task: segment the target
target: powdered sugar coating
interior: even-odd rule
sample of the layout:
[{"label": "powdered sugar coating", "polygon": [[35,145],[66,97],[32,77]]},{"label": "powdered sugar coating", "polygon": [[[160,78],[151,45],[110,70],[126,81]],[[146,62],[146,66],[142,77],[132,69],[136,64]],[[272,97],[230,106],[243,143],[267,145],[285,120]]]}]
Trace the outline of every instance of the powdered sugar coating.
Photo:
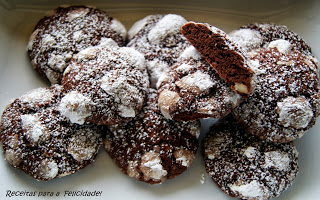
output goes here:
[{"label": "powdered sugar coating", "polygon": [[208,93],[210,88],[215,84],[212,80],[211,82],[211,77],[207,74],[203,73],[199,71],[196,71],[195,73],[187,75],[180,80],[176,82],[176,85],[182,89],[184,89],[192,93],[197,94],[203,93],[206,94]]},{"label": "powdered sugar coating", "polygon": [[178,61],[186,60],[190,59],[201,60],[202,58],[201,54],[192,46],[190,46],[184,50],[181,54],[178,59]]},{"label": "powdered sugar coating", "polygon": [[170,70],[170,67],[168,63],[167,62],[156,59],[147,62],[147,67],[149,75],[150,83],[151,84],[150,87],[154,88],[158,88],[158,83],[162,76],[164,74]]},{"label": "powdered sugar coating", "polygon": [[39,177],[43,177],[44,180],[50,180],[54,178],[58,175],[58,167],[57,163],[53,160],[49,159],[45,159],[41,161],[40,160],[39,166],[37,170],[37,173]]},{"label": "powdered sugar coating", "polygon": [[100,80],[101,84],[100,86],[102,90],[106,92],[106,93],[114,98],[114,102],[119,105],[118,107],[119,115],[123,117],[131,118],[136,116],[136,111],[134,106],[132,106],[132,102],[137,101],[136,103],[140,105],[142,105],[144,100],[143,96],[139,98],[140,93],[139,88],[135,87],[136,86],[131,85],[129,81],[125,75],[125,71],[120,72],[123,76],[120,76],[116,74],[120,71],[111,71],[110,73],[106,73]]},{"label": "powdered sugar coating", "polygon": [[64,96],[59,103],[58,108],[61,114],[69,118],[71,123],[76,123],[81,125],[84,124],[86,118],[91,115],[91,107],[92,103],[89,98],[88,98],[84,96],[80,93],[75,91],[71,91]]},{"label": "powdered sugar coating", "polygon": [[127,36],[127,31],[125,27],[119,20],[114,18],[111,22],[110,27],[110,29],[120,34],[121,38],[123,38],[125,40]]},{"label": "powdered sugar coating", "polygon": [[289,53],[291,51],[292,47],[292,45],[288,40],[278,39],[279,40],[275,40],[269,43],[268,48],[277,48],[277,50],[281,53]]},{"label": "powdered sugar coating", "polygon": [[127,123],[115,125],[110,127],[110,132],[106,133],[105,146],[107,152],[118,166],[122,172],[135,179],[151,184],[160,183],[168,179],[172,179],[186,170],[191,165],[198,147],[198,142],[197,138],[200,132],[200,125],[198,121],[186,122],[178,122],[170,120],[166,120],[161,114],[157,104],[158,98],[155,90],[150,89],[148,95],[148,99],[141,113],[132,120]]},{"label": "powdered sugar coating", "polygon": [[178,109],[178,103],[180,100],[181,99],[178,93],[173,91],[167,90],[163,90],[159,95],[158,104],[161,112],[166,119],[172,119],[172,118],[170,114],[172,111]]},{"label": "powdered sugar coating", "polygon": [[176,160],[176,162],[180,162],[182,166],[184,166],[188,168],[191,166],[193,159],[194,161],[195,155],[192,151],[191,153],[190,151],[183,148],[181,148],[179,149],[174,152],[174,156]]},{"label": "powdered sugar coating", "polygon": [[35,144],[39,141],[40,138],[46,140],[48,136],[49,138],[49,133],[46,127],[41,121],[39,118],[39,116],[31,114],[23,114],[25,115],[21,115],[22,128],[26,131],[25,132],[26,137],[30,143]]},{"label": "powdered sugar coating", "polygon": [[245,149],[244,150],[243,154],[249,159],[251,160],[255,158],[255,157],[259,155],[259,150],[258,152],[257,148],[250,146]]},{"label": "powdered sugar coating", "polygon": [[159,106],[162,113],[167,119],[173,119],[181,121],[188,121],[203,118],[219,118],[227,114],[241,102],[241,98],[240,95],[233,91],[227,83],[223,81],[210,65],[203,59],[198,57],[196,53],[195,58],[191,58],[188,56],[175,64],[172,69],[160,78],[158,82]]},{"label": "powdered sugar coating", "polygon": [[265,168],[274,168],[278,170],[287,171],[289,170],[291,166],[290,165],[290,159],[288,155],[288,154],[282,152],[274,151],[269,151],[271,152],[266,152],[264,153],[265,159],[265,165],[262,166]]},{"label": "powdered sugar coating", "polygon": [[[89,12],[89,8],[82,7],[84,8],[75,9],[77,10],[72,10],[66,14],[66,18],[65,20],[69,22],[70,22],[78,18],[82,18],[88,14]],[[57,13],[58,12],[54,13],[57,14]]]},{"label": "powdered sugar coating", "polygon": [[90,46],[98,45],[102,38],[112,38],[118,45],[123,46],[126,39],[126,28],[117,20],[112,18],[105,12],[98,9],[81,6],[72,6],[68,7],[60,7],[55,10],[48,16],[46,16],[39,21],[30,37],[27,47],[27,50],[34,68],[43,76],[49,79],[50,83],[60,83],[64,71],[71,59],[73,55]]},{"label": "powdered sugar coating", "polygon": [[258,31],[250,29],[238,29],[240,30],[235,30],[231,32],[228,34],[232,39],[234,42],[241,46],[243,50],[247,52],[260,47],[263,43],[263,39],[261,35]]},{"label": "powdered sugar coating", "polygon": [[239,193],[239,196],[241,196],[251,199],[258,198],[256,199],[264,198],[264,194],[270,192],[266,190],[268,189],[264,189],[262,184],[255,180],[252,181],[244,184],[238,185],[236,183],[230,186],[230,189],[235,193]]},{"label": "powdered sugar coating", "polygon": [[85,129],[81,129],[76,131],[69,140],[70,143],[68,145],[67,150],[70,155],[76,160],[81,163],[87,160],[89,160],[93,158],[97,154],[97,150],[100,144],[100,143],[96,141],[99,141],[100,135],[98,135],[94,129],[90,129],[89,128]]},{"label": "powdered sugar coating", "polygon": [[166,37],[171,37],[180,32],[181,26],[185,24],[187,22],[182,16],[174,14],[169,14],[167,15],[166,15],[157,23],[155,25],[149,32],[147,37],[150,43],[155,45],[159,45],[163,42],[165,42]]},{"label": "powdered sugar coating", "polygon": [[132,37],[135,37],[149,22],[150,21],[151,21],[154,16],[152,15],[148,15],[150,16],[146,16],[146,17],[135,22],[132,26],[128,31],[128,39],[130,40],[134,38]]},{"label": "powdered sugar coating", "polygon": [[[280,39],[289,41],[292,45],[292,49],[296,51],[299,51],[305,54],[310,55],[311,53],[311,49],[309,45],[303,40],[301,36],[289,29],[287,26],[270,23],[255,23],[253,24],[248,24],[240,27],[239,31],[240,31],[239,34],[243,33],[245,33],[240,30],[251,30],[258,32],[262,39],[262,43],[257,48],[264,47],[264,48],[268,47],[269,43],[273,41],[278,40]],[[244,34],[242,37],[246,37]],[[251,50],[256,49],[252,48]],[[247,45],[249,44],[245,44],[245,46]],[[250,42],[249,39],[248,42]]]},{"label": "powdered sugar coating", "polygon": [[305,97],[297,97],[297,98],[289,96],[290,97],[285,98],[282,102],[277,102],[277,110],[276,110],[279,115],[278,121],[285,127],[289,127],[290,126],[296,128],[296,129],[305,128],[307,127],[313,117],[313,114],[312,107],[308,101]]},{"label": "powdered sugar coating", "polygon": [[[64,94],[62,86],[54,85],[50,88],[46,89],[37,89],[32,91],[20,98],[15,99],[3,112],[0,125],[1,139],[5,158],[11,165],[23,171],[38,180],[49,180],[71,174],[86,166],[92,162],[97,154],[102,142],[100,127],[94,127],[90,125],[79,125],[70,123],[69,119],[61,114],[58,108],[59,103]],[[43,95],[43,91],[47,91],[47,97],[52,97],[44,102],[39,101],[38,97]],[[36,98],[32,100],[32,95]]]},{"label": "powdered sugar coating", "polygon": [[300,137],[310,128],[314,125],[317,117],[320,113],[320,97],[319,74],[313,69],[317,68],[317,64],[311,56],[300,52],[291,50],[287,53],[280,53],[277,48],[260,48],[249,53],[250,58],[255,62],[259,62],[257,66],[257,79],[256,88],[251,96],[239,106],[233,110],[233,114],[238,121],[252,134],[256,135],[262,139],[273,142],[288,142]]},{"label": "powdered sugar coating", "polygon": [[94,47],[90,47],[80,52],[75,56],[66,70],[63,77],[62,84],[68,93],[75,91],[83,96],[89,104],[85,108],[90,110],[85,112],[84,121],[91,122],[98,124],[111,125],[129,120],[137,115],[141,109],[145,100],[146,91],[149,86],[149,82],[146,68],[146,64],[143,55],[131,48],[126,47],[108,46],[103,44]]},{"label": "powdered sugar coating", "polygon": [[[171,65],[176,62],[181,53],[190,45],[180,32],[180,27],[187,22],[184,18],[178,15],[174,14],[169,14],[165,15],[149,15],[135,23],[129,31],[128,30],[130,42],[126,45],[134,48],[143,54],[147,60],[148,72],[150,76],[151,83],[151,87],[155,88],[159,77],[164,73],[169,70]],[[159,63],[160,65],[156,64]]]},{"label": "powdered sugar coating", "polygon": [[155,181],[161,181],[165,180],[166,176],[168,172],[165,170],[163,168],[161,159],[160,154],[152,151],[142,154],[140,168],[142,173],[144,174],[144,181],[154,180]]},{"label": "powdered sugar coating", "polygon": [[291,185],[298,172],[298,153],[293,142],[282,144],[271,143],[263,141],[248,133],[229,115],[221,121],[214,125],[204,139],[203,148],[203,154],[206,170],[209,175],[222,191],[231,196],[243,199],[268,199],[277,197]]},{"label": "powdered sugar coating", "polygon": [[[38,89],[34,89],[28,92],[24,95],[20,97],[21,102],[25,104],[31,104],[35,106],[37,105],[42,106],[51,104],[51,102],[55,101],[56,97],[53,92],[51,92],[49,88],[36,88]],[[58,92],[60,92],[61,88],[57,87]]]}]

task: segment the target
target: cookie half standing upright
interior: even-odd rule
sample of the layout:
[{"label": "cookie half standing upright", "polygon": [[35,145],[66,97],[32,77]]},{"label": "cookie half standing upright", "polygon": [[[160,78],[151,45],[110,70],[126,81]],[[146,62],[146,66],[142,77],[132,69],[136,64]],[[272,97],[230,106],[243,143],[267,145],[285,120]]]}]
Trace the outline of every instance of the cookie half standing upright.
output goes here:
[{"label": "cookie half standing upright", "polygon": [[141,113],[135,118],[127,123],[115,125],[110,127],[110,131],[106,134],[105,145],[106,150],[111,157],[123,173],[137,180],[151,184],[161,183],[166,180],[174,178],[189,168],[192,162],[195,157],[198,146],[198,137],[200,133],[200,125],[199,121],[185,122],[178,122],[165,119],[161,113],[157,105],[158,99],[158,95],[154,89],[150,89],[148,93],[148,99]]},{"label": "cookie half standing upright", "polygon": [[[71,117],[75,113],[82,113],[81,119],[74,118],[72,122],[75,123],[79,120],[83,120],[89,122],[100,125],[111,125],[128,121],[136,116],[141,110],[146,98],[147,88],[149,87],[149,83],[144,56],[140,53],[132,48],[126,47],[120,47],[111,39],[106,39],[103,44],[97,46],[93,46],[83,50],[74,56],[66,69],[61,83],[68,94],[62,100],[63,105]],[[78,106],[79,102],[82,106]]]},{"label": "cookie half standing upright", "polygon": [[172,64],[176,62],[181,53],[190,45],[187,41],[185,37],[183,37],[180,31],[182,25],[188,22],[182,16],[174,14],[168,14],[166,15],[150,15],[138,21],[132,26],[128,32],[128,36],[129,40],[127,46],[134,48],[145,56],[147,63],[148,72],[150,77],[151,87],[155,88],[158,78],[164,73],[169,70]]},{"label": "cookie half standing upright", "polygon": [[0,129],[1,139],[5,160],[14,167],[21,170],[38,180],[50,180],[58,177],[62,177],[73,173],[93,162],[97,154],[102,143],[101,128],[87,124],[80,125],[71,123],[69,117],[63,115],[59,106],[61,98],[65,95],[62,86],[54,85],[49,88],[39,88],[31,91],[21,97],[16,99],[6,107],[1,118]]},{"label": "cookie half standing upright", "polygon": [[169,71],[159,78],[157,85],[159,97],[158,103],[162,114],[168,119],[171,119],[181,121],[189,121],[204,118],[220,118],[227,114],[238,105],[242,101],[242,97],[236,92],[232,90],[229,86],[204,59],[194,47],[190,46],[180,56],[177,63],[173,65]]},{"label": "cookie half standing upright", "polygon": [[125,28],[118,19],[113,18],[103,11],[98,9],[84,6],[71,6],[67,7],[59,7],[56,9],[51,11],[43,18],[36,25],[33,32],[30,37],[27,49],[32,65],[38,72],[52,83],[60,83],[64,71],[71,59],[73,55],[88,47],[97,45],[105,38],[111,38],[120,46],[125,45],[126,35],[127,33]]},{"label": "cookie half standing upright", "polygon": [[204,139],[202,152],[205,164],[206,171],[220,189],[228,195],[234,197],[251,200],[260,199],[266,199],[275,198],[291,186],[298,172],[298,153],[293,142],[283,144],[279,143],[277,144],[264,141],[250,134],[229,115],[211,127],[209,132]]},{"label": "cookie half standing upright", "polygon": [[182,26],[181,32],[188,40],[200,53],[205,59],[216,71],[224,81],[228,83],[230,87],[244,97],[248,97],[252,93],[254,86],[254,73],[250,66],[250,61],[248,60],[246,55],[239,45],[233,42],[232,38],[228,36],[225,32],[215,27],[205,23],[201,23],[189,22]]},{"label": "cookie half standing upright", "polygon": [[320,86],[317,60],[311,55],[296,50],[290,41],[281,39],[273,41],[265,48],[259,48],[248,53],[249,58],[252,60],[253,67],[256,74],[256,87],[252,95],[248,98],[236,108],[232,112],[236,120],[246,128],[250,133],[270,142],[280,142],[282,143],[291,141],[304,135],[315,123],[317,118],[320,114]]}]

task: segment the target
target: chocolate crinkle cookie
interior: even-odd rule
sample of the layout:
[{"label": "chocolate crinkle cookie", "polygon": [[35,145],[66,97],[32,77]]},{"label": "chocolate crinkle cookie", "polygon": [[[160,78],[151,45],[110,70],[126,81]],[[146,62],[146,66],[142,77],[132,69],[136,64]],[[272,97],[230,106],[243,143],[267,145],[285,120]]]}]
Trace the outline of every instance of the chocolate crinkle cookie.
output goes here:
[{"label": "chocolate crinkle cookie", "polygon": [[194,47],[190,46],[184,51],[178,59],[178,62],[171,67],[173,68],[160,77],[157,84],[159,97],[158,103],[162,114],[168,119],[172,119],[180,121],[189,121],[204,118],[220,118],[227,114],[241,102],[242,98],[239,94],[232,90],[229,86],[204,59]]},{"label": "chocolate crinkle cookie", "polygon": [[187,22],[182,16],[174,14],[169,14],[165,15],[150,15],[138,21],[132,26],[128,32],[128,36],[129,40],[127,46],[132,47],[142,53],[145,57],[147,61],[148,72],[150,76],[151,87],[155,88],[158,78],[164,73],[169,70],[171,65],[176,62],[181,53],[190,45],[180,32],[181,26]]},{"label": "chocolate crinkle cookie", "polygon": [[225,33],[225,32],[218,28],[206,23],[201,23],[189,22],[181,27],[181,32],[188,40],[200,53],[203,57],[216,71],[223,80],[229,84],[231,88],[244,97],[248,97],[252,92],[254,88],[255,77],[249,61],[245,53],[239,45],[233,41],[231,37]]},{"label": "chocolate crinkle cookie", "polygon": [[144,56],[140,53],[132,48],[126,47],[119,47],[112,39],[107,39],[100,45],[87,48],[76,54],[65,71],[62,84],[68,94],[61,100],[61,107],[65,108],[66,114],[74,117],[72,122],[81,124],[85,122],[91,122],[100,125],[111,125],[127,121],[135,117],[141,110],[146,98],[146,94],[149,83]]},{"label": "chocolate crinkle cookie", "polygon": [[148,95],[148,99],[141,113],[134,119],[127,123],[111,126],[110,131],[106,134],[105,145],[106,150],[111,157],[123,173],[135,179],[151,184],[161,183],[166,180],[174,178],[189,168],[195,156],[198,146],[198,137],[200,133],[200,124],[198,121],[188,122],[177,122],[165,119],[160,112],[157,104],[158,98],[155,90],[150,89]]},{"label": "chocolate crinkle cookie", "polygon": [[97,154],[102,143],[101,128],[87,124],[83,125],[72,124],[66,116],[62,115],[58,106],[60,99],[64,97],[63,87],[54,84],[51,88],[39,88],[33,90],[19,98],[15,99],[10,105],[8,105],[2,115],[0,126],[1,140],[5,159],[7,160],[10,165],[23,171],[38,180],[50,180],[58,177],[62,177],[73,173],[93,162]]},{"label": "chocolate crinkle cookie", "polygon": [[300,51],[295,50],[294,45],[290,41],[281,39],[273,41],[265,48],[259,48],[248,53],[249,57],[254,65],[257,78],[256,87],[252,95],[236,108],[232,112],[235,118],[252,134],[271,142],[288,142],[300,137],[315,124],[316,120],[320,113],[320,92],[319,77],[317,61],[312,55],[305,54]]},{"label": "chocolate crinkle cookie", "polygon": [[68,7],[59,7],[56,9],[51,11],[43,18],[36,25],[33,32],[30,37],[27,49],[32,65],[40,74],[48,79],[52,83],[60,83],[64,71],[71,59],[73,55],[88,47],[97,45],[105,38],[112,38],[117,44],[121,46],[125,45],[127,31],[120,21],[111,17],[105,12],[101,10],[84,6],[70,6]]},{"label": "chocolate crinkle cookie", "polygon": [[250,51],[262,47],[267,47],[273,41],[281,39],[289,41],[292,45],[293,49],[309,55],[311,52],[311,47],[303,40],[301,36],[289,29],[287,26],[270,23],[252,23],[254,24],[249,24],[242,26],[237,30],[231,31],[228,35],[246,51]]},{"label": "chocolate crinkle cookie", "polygon": [[228,195],[234,197],[251,200],[266,199],[274,198],[278,196],[288,188],[290,187],[298,172],[298,153],[293,142],[282,144],[280,143],[276,144],[263,141],[250,134],[244,129],[229,115],[211,127],[209,132],[204,139],[202,152],[206,170],[208,174],[222,191]]}]

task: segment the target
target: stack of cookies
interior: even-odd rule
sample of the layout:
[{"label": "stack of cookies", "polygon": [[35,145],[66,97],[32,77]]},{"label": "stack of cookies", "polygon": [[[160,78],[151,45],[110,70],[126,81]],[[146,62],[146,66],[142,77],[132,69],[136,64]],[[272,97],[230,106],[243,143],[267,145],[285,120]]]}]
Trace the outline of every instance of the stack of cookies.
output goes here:
[{"label": "stack of cookies", "polygon": [[272,24],[251,24],[243,26],[229,34],[209,24],[189,22],[181,16],[174,14],[148,16],[135,23],[128,32],[119,20],[113,18],[102,10],[84,6],[58,7],[39,21],[30,37],[27,49],[33,68],[53,84],[48,88],[38,88],[12,101],[3,112],[0,127],[2,145],[6,161],[38,180],[49,180],[71,174],[93,162],[102,145],[123,173],[135,179],[151,184],[161,183],[182,173],[190,167],[199,146],[200,119],[209,118],[220,119],[211,128],[202,142],[202,154],[208,174],[226,194],[245,199],[267,199],[277,197],[291,185],[298,172],[298,153],[293,142],[314,125],[320,113],[320,88],[317,61],[311,53],[311,49],[301,37],[284,26]]}]

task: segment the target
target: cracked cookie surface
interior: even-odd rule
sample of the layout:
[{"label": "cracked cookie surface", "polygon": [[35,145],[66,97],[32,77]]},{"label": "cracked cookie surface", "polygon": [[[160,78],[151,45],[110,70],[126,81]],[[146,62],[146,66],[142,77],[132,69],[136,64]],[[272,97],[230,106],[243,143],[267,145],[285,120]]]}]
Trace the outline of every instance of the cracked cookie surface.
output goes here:
[{"label": "cracked cookie surface", "polygon": [[293,142],[283,144],[279,143],[277,144],[264,141],[250,134],[235,121],[231,114],[211,127],[203,141],[203,156],[206,170],[208,174],[222,191],[229,195],[229,196],[252,200],[261,199],[268,199],[277,197],[289,187],[297,175],[298,171],[298,153]]},{"label": "cracked cookie surface", "polygon": [[2,145],[5,158],[10,165],[23,171],[38,180],[50,180],[58,177],[62,177],[73,173],[93,162],[97,154],[102,143],[101,128],[87,124],[81,125],[71,123],[68,117],[61,114],[58,107],[59,101],[64,96],[63,87],[54,84],[51,88],[40,88],[31,91],[19,98],[15,99],[12,103],[8,105],[2,115],[0,127]]},{"label": "cracked cookie surface", "polygon": [[165,119],[158,108],[157,101],[157,95],[155,90],[150,89],[148,95],[148,99],[141,113],[134,119],[127,123],[111,126],[110,131],[106,134],[105,145],[106,150],[111,157],[123,173],[135,179],[151,184],[160,183],[168,179],[174,178],[189,168],[195,156],[198,146],[198,137],[200,133],[200,124],[198,121],[188,122],[177,122]]},{"label": "cracked cookie surface", "polygon": [[249,57],[253,64],[257,79],[256,83],[256,87],[252,95],[250,96],[232,112],[235,118],[252,134],[271,142],[288,142],[301,137],[315,124],[316,120],[320,113],[320,85],[317,61],[312,55],[308,55],[295,50],[290,42],[286,40],[276,40],[270,43],[268,47],[254,50],[248,53]]},{"label": "cracked cookie surface", "polygon": [[125,45],[127,31],[120,21],[110,16],[105,12],[101,10],[84,6],[71,6],[67,7],[59,7],[56,9],[51,11],[43,18],[36,25],[33,32],[30,37],[27,49],[32,65],[41,75],[49,80],[53,84],[60,83],[65,69],[70,61],[73,55],[88,47],[98,45],[104,38],[112,38],[117,44],[121,46]]}]

